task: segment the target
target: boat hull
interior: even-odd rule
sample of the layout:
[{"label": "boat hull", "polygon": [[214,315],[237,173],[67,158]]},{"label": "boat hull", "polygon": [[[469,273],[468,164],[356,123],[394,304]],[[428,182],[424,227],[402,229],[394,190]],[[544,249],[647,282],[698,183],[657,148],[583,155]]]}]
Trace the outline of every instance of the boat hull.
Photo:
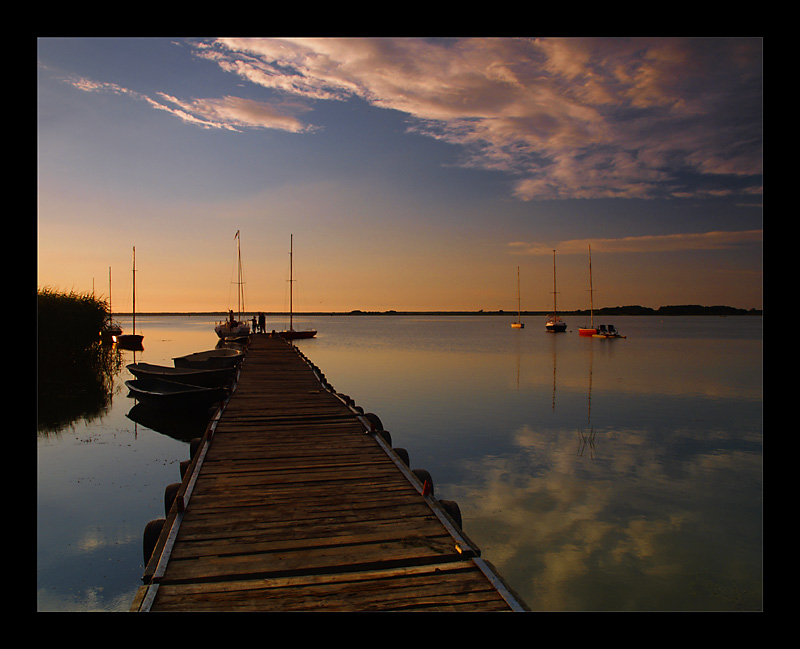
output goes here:
[{"label": "boat hull", "polygon": [[185,356],[173,358],[173,364],[177,368],[212,369],[231,368],[235,367],[242,361],[244,354],[238,350],[224,348],[220,349],[194,353]]},{"label": "boat hull", "polygon": [[200,408],[206,408],[225,398],[227,391],[223,388],[211,388],[187,385],[158,379],[137,379],[124,382],[133,397],[138,401],[157,408],[179,408],[183,409]]},{"label": "boat hull", "polygon": [[286,330],[284,331],[280,331],[278,335],[283,338],[289,340],[302,339],[306,339],[315,337],[318,331],[314,330],[299,331],[291,330]]},{"label": "boat hull", "polygon": [[584,336],[593,336],[596,332],[597,334],[597,329],[593,328],[586,328],[583,327],[579,328],[579,335]]},{"label": "boat hull", "polygon": [[560,321],[553,322],[551,321],[546,323],[546,329],[547,331],[556,333],[565,331],[568,325],[564,322]]},{"label": "boat hull", "polygon": [[220,339],[235,338],[246,337],[250,335],[250,326],[245,323],[237,323],[235,326],[231,327],[229,322],[225,322],[217,325],[215,328],[216,333]]},{"label": "boat hull", "polygon": [[524,323],[512,323],[511,327],[517,329],[525,328],[524,327]]},{"label": "boat hull", "polygon": [[113,342],[120,348],[128,350],[139,350],[143,349],[143,335],[131,334],[125,334],[113,337]]},{"label": "boat hull", "polygon": [[142,363],[134,363],[127,366],[131,374],[138,379],[154,379],[165,380],[194,386],[215,388],[229,385],[233,380],[235,368],[207,369],[180,368]]}]

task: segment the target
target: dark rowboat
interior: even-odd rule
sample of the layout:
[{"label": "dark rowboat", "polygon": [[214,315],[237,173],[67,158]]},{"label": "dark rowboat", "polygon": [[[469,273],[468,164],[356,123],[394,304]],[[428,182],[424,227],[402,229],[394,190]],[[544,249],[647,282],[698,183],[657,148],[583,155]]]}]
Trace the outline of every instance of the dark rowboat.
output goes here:
[{"label": "dark rowboat", "polygon": [[182,384],[159,379],[137,379],[125,382],[131,396],[143,403],[156,407],[181,408],[196,408],[207,407],[225,398],[228,391],[224,388],[212,388]]},{"label": "dark rowboat", "polygon": [[233,379],[235,368],[207,369],[181,368],[142,363],[128,364],[127,369],[138,379],[158,379],[196,386],[205,387],[223,387],[229,385]]},{"label": "dark rowboat", "polygon": [[198,352],[173,359],[174,367],[179,368],[210,369],[232,368],[239,364],[244,356],[243,351],[227,348],[218,349]]}]

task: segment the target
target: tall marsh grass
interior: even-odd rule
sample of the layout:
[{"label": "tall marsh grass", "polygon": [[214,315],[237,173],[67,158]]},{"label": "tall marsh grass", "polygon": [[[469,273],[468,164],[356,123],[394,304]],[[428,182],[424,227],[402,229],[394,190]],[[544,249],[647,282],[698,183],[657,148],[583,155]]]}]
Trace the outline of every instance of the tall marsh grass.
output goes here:
[{"label": "tall marsh grass", "polygon": [[37,389],[38,431],[50,432],[80,418],[90,418],[101,415],[110,405],[113,378],[123,365],[121,353],[113,346],[100,344],[100,331],[109,315],[107,303],[90,294],[66,293],[47,288],[38,289],[37,302]]}]

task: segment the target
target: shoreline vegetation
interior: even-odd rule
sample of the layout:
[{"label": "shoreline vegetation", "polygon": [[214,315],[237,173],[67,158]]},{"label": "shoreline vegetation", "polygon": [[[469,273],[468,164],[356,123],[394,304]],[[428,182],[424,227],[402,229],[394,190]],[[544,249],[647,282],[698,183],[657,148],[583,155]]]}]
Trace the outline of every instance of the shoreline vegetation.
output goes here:
[{"label": "shoreline vegetation", "polygon": [[[682,305],[662,306],[656,309],[635,305],[630,306],[606,307],[594,310],[594,316],[678,316],[701,315],[718,316],[763,315],[763,309],[743,309],[725,306]],[[517,311],[494,310],[456,311],[439,310],[423,311],[402,311],[398,310],[376,311],[356,310],[347,311],[319,311],[293,312],[297,316],[451,316],[502,316],[517,315]],[[137,316],[159,316],[172,315],[195,316],[227,316],[228,311],[194,312],[137,312]],[[590,310],[558,311],[561,316],[589,316]],[[524,316],[549,316],[553,311],[524,311],[520,312]],[[262,311],[268,316],[286,316],[289,312],[273,311]],[[118,316],[130,316],[132,313],[118,312]]]},{"label": "shoreline vegetation", "polygon": [[38,290],[37,299],[37,432],[44,434],[56,432],[82,418],[88,420],[101,416],[110,409],[114,377],[124,364],[124,359],[116,347],[102,344],[99,333],[109,316],[107,303],[89,293],[61,292],[46,287]]}]

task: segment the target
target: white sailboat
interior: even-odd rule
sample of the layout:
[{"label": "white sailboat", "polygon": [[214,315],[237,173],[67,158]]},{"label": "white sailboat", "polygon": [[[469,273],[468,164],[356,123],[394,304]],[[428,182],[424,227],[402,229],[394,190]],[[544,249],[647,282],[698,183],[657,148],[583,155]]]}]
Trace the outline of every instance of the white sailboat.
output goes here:
[{"label": "white sailboat", "polygon": [[280,336],[288,340],[312,338],[316,335],[317,331],[312,329],[297,331],[293,328],[293,275],[293,235],[290,235],[290,277],[289,281],[290,285],[290,305],[289,312],[290,320],[288,329],[283,331],[279,332]]},{"label": "white sailboat", "polygon": [[550,332],[564,332],[568,325],[558,316],[556,302],[556,278],[555,255],[555,250],[553,250],[553,282],[554,288],[553,292],[554,298],[554,308],[552,316],[549,317],[546,323],[546,330]]},{"label": "white sailboat", "polygon": [[114,340],[118,347],[134,351],[142,349],[143,335],[139,335],[135,333],[136,315],[136,286],[135,279],[136,275],[135,252],[135,246],[133,247],[132,292],[133,296],[132,307],[132,334],[123,334],[114,336]]},{"label": "white sailboat", "polygon": [[516,322],[512,323],[511,327],[519,329],[520,328],[524,328],[524,324],[521,320],[521,313],[520,290],[520,284],[519,271],[519,267],[517,268],[518,280],[518,318]]},{"label": "white sailboat", "polygon": [[244,301],[243,278],[240,245],[240,232],[238,229],[234,237],[237,241],[237,264],[238,268],[237,289],[237,302],[238,320],[234,315],[233,310],[229,310],[229,314],[226,320],[219,322],[215,325],[215,331],[220,339],[225,340],[225,339],[245,337],[250,335],[250,326],[246,319],[242,321],[242,312],[244,308]]}]

